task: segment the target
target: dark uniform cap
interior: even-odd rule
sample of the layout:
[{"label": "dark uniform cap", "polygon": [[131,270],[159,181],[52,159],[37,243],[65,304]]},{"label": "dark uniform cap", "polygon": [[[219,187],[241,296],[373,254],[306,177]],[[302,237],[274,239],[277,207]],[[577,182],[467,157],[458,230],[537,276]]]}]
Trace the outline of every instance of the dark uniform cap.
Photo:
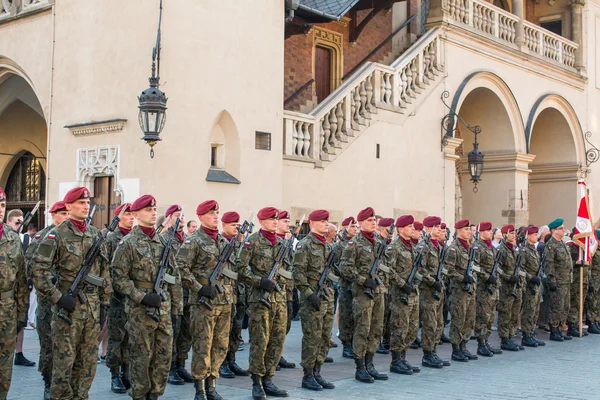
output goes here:
[{"label": "dark uniform cap", "polygon": [[402,215],[404,216],[400,216],[396,221],[396,227],[404,227],[410,225],[414,223],[414,217],[411,215]]},{"label": "dark uniform cap", "polygon": [[356,222],[354,218],[355,217],[349,216],[351,217],[348,217],[343,220],[341,225],[343,226],[347,226]]},{"label": "dark uniform cap", "polygon": [[441,224],[441,218],[437,216],[427,216],[423,221],[423,225],[426,227],[433,227]]},{"label": "dark uniform cap", "polygon": [[[329,212],[326,210],[321,210],[316,210],[310,213],[309,218],[308,216],[309,221],[317,221],[328,220],[329,218]],[[280,218],[281,220],[281,215]]]},{"label": "dark uniform cap", "polygon": [[525,229],[525,234],[527,235],[537,233],[539,232],[539,228],[536,226],[530,226]]},{"label": "dark uniform cap", "polygon": [[467,227],[470,225],[470,221],[468,219],[464,219],[456,222],[454,226],[455,229],[459,229]]},{"label": "dark uniform cap", "polygon": [[381,227],[390,227],[394,222],[393,218],[381,218],[379,221],[378,225]]},{"label": "dark uniform cap", "polygon": [[133,202],[130,207],[130,211],[133,212],[138,211],[144,208],[148,207],[152,207],[156,206],[156,199],[151,195],[146,194],[140,197]]},{"label": "dark uniform cap", "polygon": [[414,221],[413,225],[415,230],[419,231],[423,229],[424,225],[422,222],[418,221]]},{"label": "dark uniform cap", "polygon": [[63,201],[67,204],[72,203],[80,199],[88,199],[90,198],[90,194],[89,190],[85,187],[77,187],[68,191],[64,197]]},{"label": "dark uniform cap", "polygon": [[124,203],[115,208],[114,213],[115,216],[118,216],[125,207],[125,212],[130,212],[131,210],[131,203]]},{"label": "dark uniform cap", "polygon": [[237,212],[233,211],[229,211],[225,213],[224,213],[221,219],[221,222],[226,223],[239,222],[240,218],[240,216]]},{"label": "dark uniform cap", "polygon": [[445,230],[447,227],[446,223],[441,223],[440,225],[440,229],[441,229]]},{"label": "dark uniform cap", "polygon": [[212,210],[218,210],[219,208],[217,201],[213,200],[207,200],[199,204],[196,210],[196,214],[200,216],[205,214]]},{"label": "dark uniform cap", "polygon": [[182,210],[181,206],[177,205],[172,205],[166,210],[165,215],[167,218],[175,212],[177,212],[182,211]]},{"label": "dark uniform cap", "polygon": [[480,231],[484,231],[491,230],[492,228],[492,223],[490,222],[484,221],[479,224],[479,229]]},{"label": "dark uniform cap", "polygon": [[0,187],[0,202],[2,202],[6,201],[6,195],[3,189],[3,188]]},{"label": "dark uniform cap", "polygon": [[508,233],[508,232],[516,230],[513,224],[505,224],[501,229],[501,233],[504,234]]},{"label": "dark uniform cap", "polygon": [[559,218],[557,219],[548,224],[548,228],[551,229],[555,229],[563,225],[564,223],[564,219]]},{"label": "dark uniform cap", "polygon": [[264,220],[272,218],[278,218],[278,209],[274,207],[263,207],[257,214],[257,218],[260,220]]},{"label": "dark uniform cap", "polygon": [[58,201],[53,204],[49,211],[50,213],[54,213],[62,211],[67,211],[66,208],[65,202],[63,201]]},{"label": "dark uniform cap", "polygon": [[286,210],[280,210],[278,213],[278,219],[290,219],[290,213]]},{"label": "dark uniform cap", "polygon": [[358,223],[365,220],[371,217],[373,217],[375,216],[375,212],[373,208],[371,207],[367,207],[359,212],[357,216]]}]

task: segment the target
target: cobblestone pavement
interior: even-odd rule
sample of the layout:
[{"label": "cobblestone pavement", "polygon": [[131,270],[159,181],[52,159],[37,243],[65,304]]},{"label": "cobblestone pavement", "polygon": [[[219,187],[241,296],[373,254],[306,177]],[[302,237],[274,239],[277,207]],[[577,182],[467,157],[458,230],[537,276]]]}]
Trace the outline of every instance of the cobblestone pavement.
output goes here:
[{"label": "cobblestone pavement", "polygon": [[[368,399],[468,399],[596,399],[600,390],[599,368],[595,361],[600,359],[600,335],[591,335],[583,339],[576,338],[569,342],[559,343],[547,341],[547,346],[513,353],[509,352],[489,358],[484,358],[466,363],[453,362],[451,367],[435,370],[423,368],[421,372],[412,376],[391,375],[389,381],[366,384],[354,380],[354,361],[341,358],[341,347],[331,349],[330,354],[334,359],[335,363],[324,365],[322,375],[336,384],[336,390],[313,392],[300,388],[302,373],[299,363],[301,331],[300,322],[294,322],[286,343],[284,357],[299,365],[296,369],[277,372],[274,382],[282,388],[289,390],[291,399],[341,399],[345,398]],[[14,367],[12,386],[8,399],[37,400],[42,398],[43,384],[36,367]],[[219,379],[218,386],[219,393],[226,399],[251,399],[250,392],[251,382],[249,376],[235,379]],[[90,393],[90,399],[128,399],[128,395],[118,395],[111,392],[109,371],[104,364],[99,364],[95,380]],[[192,383],[181,386],[169,385],[163,399],[193,399],[194,393]],[[29,359],[37,361],[39,350],[36,331],[26,331],[25,354]],[[377,355],[375,365],[382,372],[389,372],[390,355]],[[408,358],[411,363],[420,365],[421,350],[409,350]],[[451,349],[449,344],[438,346],[438,355],[449,360]],[[248,367],[248,349],[238,353],[238,361],[241,366]],[[548,334],[538,330],[538,337],[546,341]],[[471,341],[468,346],[473,353],[476,348],[476,341]],[[493,345],[499,342],[494,331]],[[243,338],[247,341],[247,330]]]}]

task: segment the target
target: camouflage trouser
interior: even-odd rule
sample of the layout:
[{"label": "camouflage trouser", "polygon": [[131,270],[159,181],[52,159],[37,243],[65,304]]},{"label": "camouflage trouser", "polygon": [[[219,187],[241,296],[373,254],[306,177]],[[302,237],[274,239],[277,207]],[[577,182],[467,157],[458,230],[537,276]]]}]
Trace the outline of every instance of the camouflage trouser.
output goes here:
[{"label": "camouflage trouser", "polygon": [[370,299],[367,295],[361,293],[353,298],[353,311],[354,321],[356,322],[352,344],[355,357],[360,358],[364,357],[366,353],[372,354],[375,353],[380,342],[383,330],[384,308],[384,293],[376,293],[374,299]]},{"label": "camouflage trouser", "polygon": [[15,314],[13,312],[12,319],[10,315],[5,315],[0,321],[0,399],[6,399],[10,387],[13,367],[13,361],[16,344],[17,331]]},{"label": "camouflage trouser", "polygon": [[36,327],[38,334],[40,346],[40,352],[38,370],[43,376],[46,375],[51,377],[52,373],[52,335],[51,331],[52,311],[52,304],[48,299],[38,295],[38,303],[36,311]]},{"label": "camouflage trouser", "polygon": [[117,368],[124,364],[128,364],[128,335],[125,328],[127,321],[127,315],[123,305],[118,306],[113,302],[111,302],[111,306],[108,312],[108,343],[106,357],[106,366],[109,368]]},{"label": "camouflage trouser", "polygon": [[194,304],[190,306],[191,320],[191,329],[193,342],[192,367],[191,373],[194,380],[203,380],[210,376],[215,377],[219,377],[219,369],[225,358],[228,349],[232,304],[214,305],[212,311],[201,305]]},{"label": "camouflage trouser", "polygon": [[527,283],[522,291],[522,296],[523,300],[521,320],[521,327],[524,334],[529,334],[533,332],[537,320],[540,307],[541,289],[541,285],[535,287],[536,293],[533,294],[531,284]]},{"label": "camouflage trouser", "polygon": [[463,341],[468,341],[474,328],[476,315],[476,294],[463,291],[464,284],[460,282],[451,281],[450,298],[450,312],[451,316],[450,335],[450,340],[452,344],[458,344]]},{"label": "camouflage trouser", "polygon": [[498,333],[501,338],[508,338],[515,335],[519,315],[521,311],[522,301],[523,299],[522,294],[523,290],[518,286],[515,293],[517,297],[512,296],[511,293],[512,284],[508,283],[507,281],[503,281],[500,293],[500,297],[498,305]]},{"label": "camouflage trouser", "polygon": [[[570,299],[569,310],[567,320],[568,323],[578,325],[579,321],[580,295],[580,274],[581,268],[575,268],[573,272],[573,281],[570,285]],[[585,295],[588,290],[589,282],[588,267],[583,268],[583,286],[584,302],[585,300]]]},{"label": "camouflage trouser", "polygon": [[226,358],[234,360],[237,351],[241,340],[242,340],[242,323],[247,311],[246,304],[244,303],[240,304],[239,301],[237,305],[232,305],[231,326],[229,340],[229,344],[227,356]]},{"label": "camouflage trouser", "polygon": [[315,310],[311,304],[303,297],[300,302],[300,307],[299,314],[301,318],[301,322],[303,335],[302,337],[301,364],[304,368],[312,369],[315,365],[322,365],[329,351],[330,337],[333,324],[334,315],[333,311],[334,307],[334,303],[333,299],[329,301],[324,299],[321,300],[320,311]]},{"label": "camouflage trouser", "polygon": [[137,306],[128,313],[129,318],[126,327],[129,337],[128,343],[129,347],[128,353],[130,358],[129,371],[132,386],[128,393],[133,398],[144,398],[147,393],[162,395],[166,387],[172,356],[172,322],[170,312],[160,311],[160,322],[156,322],[146,315],[145,308]]},{"label": "camouflage trouser", "polygon": [[476,318],[474,331],[474,335],[485,340],[487,340],[490,336],[495,314],[499,299],[499,289],[497,286],[493,286],[494,290],[492,295],[487,290],[487,284],[483,283],[477,286],[476,295]]},{"label": "camouflage trouser", "polygon": [[390,295],[390,316],[389,320],[390,342],[390,347],[392,351],[405,351],[416,338],[419,325],[419,297],[418,293],[413,293],[407,297],[408,304],[406,304],[399,299]]},{"label": "camouflage trouser", "polygon": [[353,305],[352,283],[345,280],[342,280],[340,288],[338,303],[339,301],[339,338],[341,342],[349,344],[352,343],[354,328]]},{"label": "camouflage trouser", "polygon": [[391,313],[390,294],[385,292],[384,297],[384,310],[383,331],[383,335],[382,335],[385,339],[390,340],[391,335],[390,322]]},{"label": "camouflage trouser", "polygon": [[554,327],[561,327],[562,323],[566,322],[566,320],[569,308],[570,290],[570,283],[559,283],[557,286],[557,290],[553,292],[548,290],[548,295],[549,301],[548,308],[548,323]]},{"label": "camouflage trouser", "polygon": [[172,356],[172,361],[176,363],[179,366],[184,366],[188,356],[188,354],[192,346],[192,335],[190,327],[191,327],[191,315],[190,306],[186,301],[183,311],[183,315],[181,318],[181,323],[178,332],[174,333]]},{"label": "camouflage trouser", "polygon": [[420,303],[419,307],[421,319],[422,333],[421,344],[423,351],[433,351],[438,343],[444,328],[443,312],[444,302],[444,291],[442,290],[440,294],[440,300],[436,300],[432,294],[434,289],[424,284],[420,285]]},{"label": "camouflage trouser", "polygon": [[292,300],[288,300],[286,303],[287,313],[286,336],[288,334],[291,329],[292,316],[293,310],[293,302]]},{"label": "camouflage trouser", "polygon": [[591,322],[600,322],[600,273],[592,273],[591,277],[590,284],[593,288],[592,292],[588,292],[586,296],[586,306],[588,318]]},{"label": "camouflage trouser", "polygon": [[282,354],[286,335],[287,315],[287,306],[286,302],[271,302],[272,309],[269,309],[257,301],[249,304],[249,332],[250,340],[249,363],[248,372],[260,376],[265,376],[269,377],[273,376]]},{"label": "camouflage trouser", "polygon": [[[53,363],[51,393],[51,399],[87,399],[89,390],[93,381],[96,371],[98,352],[98,339],[100,331],[99,322],[89,311],[86,318],[80,319],[73,316],[71,326],[53,312],[51,326],[53,345]],[[83,306],[78,304],[78,308]]]}]

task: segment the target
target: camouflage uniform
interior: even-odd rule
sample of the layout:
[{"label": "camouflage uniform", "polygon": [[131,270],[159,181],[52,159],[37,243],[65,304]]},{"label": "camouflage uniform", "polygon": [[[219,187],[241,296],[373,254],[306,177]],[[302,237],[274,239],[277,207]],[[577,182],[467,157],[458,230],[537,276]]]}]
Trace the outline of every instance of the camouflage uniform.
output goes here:
[{"label": "camouflage uniform", "polygon": [[[281,246],[283,246],[283,240],[277,238],[274,246],[260,231],[251,235],[244,244],[239,253],[237,262],[241,281],[245,284],[248,291],[250,348],[248,372],[254,375],[269,378],[273,376],[282,354],[286,335],[287,319],[287,295],[286,286],[294,283],[290,280],[280,274],[277,282],[282,291],[274,291],[269,295],[270,309],[258,301],[263,295],[264,290],[260,286],[261,278],[268,276]],[[279,268],[284,270],[285,275],[291,279],[291,274],[287,265],[283,262]]]},{"label": "camouflage uniform", "polygon": [[423,259],[422,277],[422,282],[419,287],[419,305],[422,330],[422,335],[421,346],[424,351],[435,351],[437,345],[441,337],[444,326],[443,316],[444,296],[444,288],[439,293],[439,300],[432,296],[436,289],[432,286],[435,284],[440,261],[440,255],[441,249],[437,247],[429,240],[428,248],[425,252]]},{"label": "camouflage uniform", "polygon": [[[129,393],[132,398],[142,398],[149,393],[160,396],[165,391],[172,355],[172,325],[171,314],[180,315],[183,307],[181,293],[177,288],[178,283],[172,285],[168,284],[165,292],[167,299],[163,301],[159,310],[149,309],[141,303],[145,295],[152,292],[159,269],[160,262],[164,247],[156,235],[152,240],[137,225],[119,244],[115,252],[112,264],[115,289],[128,297],[125,306],[128,319],[126,326],[129,337],[128,343],[130,360],[129,371],[132,386]],[[160,321],[155,321],[147,315],[147,311],[158,312]],[[166,272],[179,278],[179,274],[176,270]]]},{"label": "camouflage uniform", "polygon": [[[345,344],[351,344],[352,342],[354,330],[354,321],[352,304],[353,304],[352,282],[341,277],[339,285],[339,296],[338,300],[339,310],[339,334],[338,336],[341,342]],[[338,243],[339,248],[338,252],[340,261],[345,248],[347,247],[348,240],[343,240]]]},{"label": "camouflage uniform", "polygon": [[[468,262],[469,252],[463,245],[458,238],[449,246],[445,262],[450,280],[450,312],[451,316],[450,339],[452,344],[455,345],[468,341],[475,324],[476,310],[476,283],[471,283],[469,292],[464,291],[465,286],[464,279]],[[475,252],[477,252],[479,245],[475,242],[472,246],[476,246]]]},{"label": "camouflage uniform", "polygon": [[3,233],[0,239],[0,344],[0,390],[0,399],[5,399],[9,391],[12,374],[12,367],[17,335],[17,321],[25,322],[29,293],[27,283],[24,258],[20,238],[9,226],[4,224]]},{"label": "camouflage uniform", "polygon": [[299,313],[301,318],[302,330],[302,358],[301,365],[305,368],[310,370],[323,364],[329,350],[330,337],[334,316],[333,310],[334,294],[331,280],[327,280],[328,290],[320,290],[320,309],[316,310],[307,299],[311,295],[319,290],[318,282],[321,277],[331,250],[329,245],[322,242],[311,232],[297,244],[294,256],[294,269],[293,273],[295,285],[302,294]]},{"label": "camouflage uniform", "polygon": [[554,328],[560,328],[567,318],[569,307],[571,274],[573,270],[571,256],[566,244],[562,240],[558,241],[552,236],[544,248],[546,257],[544,269],[547,277],[547,284],[549,288],[551,283],[557,287],[555,291],[549,291],[549,299],[548,322]]},{"label": "camouflage uniform", "polygon": [[540,305],[541,291],[542,293],[541,285],[535,287],[536,294],[533,294],[532,288],[534,285],[531,281],[532,278],[537,275],[540,264],[540,258],[539,253],[533,246],[526,242],[522,257],[521,270],[526,273],[526,285],[524,285],[522,293],[523,299],[521,322],[522,331],[527,335],[531,334],[534,330],[535,325],[537,321]]},{"label": "camouflage uniform", "polygon": [[[88,301],[83,305],[77,297],[75,311],[70,314],[72,326],[57,315],[59,310],[56,303],[67,290],[82,267],[85,256],[95,240],[100,237],[100,230],[88,224],[83,234],[69,219],[50,231],[40,242],[37,253],[32,259],[30,271],[36,289],[40,295],[50,299],[54,306],[51,327],[53,342],[53,360],[51,398],[62,399],[87,399],[89,390],[95,375],[97,362],[100,308],[101,303],[107,305],[112,291],[108,267],[99,257],[88,273],[104,278],[104,287],[98,287],[84,282],[79,290],[86,295]],[[57,275],[57,284],[53,284],[53,274]]]},{"label": "camouflage uniform", "polygon": [[590,267],[590,282],[589,289],[586,296],[586,306],[588,319],[593,323],[596,322],[600,322],[600,251],[597,251],[592,258],[592,263]]},{"label": "camouflage uniform", "polygon": [[[478,253],[478,264],[479,270],[476,274],[478,283],[476,293],[476,318],[474,335],[484,341],[489,339],[497,305],[499,300],[499,287],[498,283],[491,285],[492,293],[488,292],[488,283],[495,259],[495,249],[487,245],[481,238],[478,243],[479,252]],[[496,277],[498,276],[496,271]]]},{"label": "camouflage uniform", "polygon": [[[199,303],[199,292],[202,286],[209,285],[209,278],[219,261],[220,255],[228,242],[220,233],[217,237],[217,241],[213,240],[201,227],[193,235],[186,239],[177,256],[178,265],[181,270],[183,286],[190,291],[191,328],[193,344],[192,369],[192,376],[194,380],[203,380],[209,377],[219,377],[219,368],[223,362],[227,353],[233,300],[233,285],[235,281],[222,274],[220,282],[225,289],[223,293],[218,292],[214,299],[203,299],[208,303],[212,304],[212,310]],[[233,264],[223,266],[230,271]]]},{"label": "camouflage uniform", "polygon": [[247,312],[247,308],[246,289],[244,284],[236,281],[234,293],[234,304],[232,307],[231,326],[230,331],[228,352],[226,358],[228,360],[235,360],[235,355],[238,350],[240,342],[242,339],[242,328],[243,320]]},{"label": "camouflage uniform", "polygon": [[580,276],[581,272],[581,268],[583,268],[583,292],[584,294],[588,292],[589,280],[589,267],[577,262],[579,257],[579,247],[573,242],[569,242],[567,247],[570,251],[572,263],[574,267],[572,282],[570,286],[570,298],[569,309],[567,319],[568,324],[577,326],[576,330],[579,331],[579,319],[580,297],[580,284],[581,280]]},{"label": "camouflage uniform", "polygon": [[501,253],[498,274],[500,278],[501,284],[500,300],[498,306],[498,333],[501,338],[509,338],[515,335],[523,298],[522,293],[523,282],[521,276],[516,284],[508,282],[513,274],[516,266],[517,250],[510,249],[507,244],[498,248]]}]

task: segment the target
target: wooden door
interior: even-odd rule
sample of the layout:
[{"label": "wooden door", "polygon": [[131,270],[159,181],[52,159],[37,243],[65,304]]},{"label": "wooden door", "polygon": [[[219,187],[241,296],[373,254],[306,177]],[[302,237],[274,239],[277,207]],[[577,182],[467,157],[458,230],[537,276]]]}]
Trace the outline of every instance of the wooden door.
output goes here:
[{"label": "wooden door", "polygon": [[90,213],[94,205],[96,205],[96,211],[92,220],[92,225],[100,229],[104,229],[105,225],[110,223],[113,215],[113,211],[118,204],[115,192],[113,191],[114,177],[110,176],[106,176],[102,177],[96,177],[94,181],[94,197],[91,202]]},{"label": "wooden door", "polygon": [[319,103],[325,99],[331,92],[331,51],[325,48],[318,46],[315,49],[315,82],[317,99]]}]

